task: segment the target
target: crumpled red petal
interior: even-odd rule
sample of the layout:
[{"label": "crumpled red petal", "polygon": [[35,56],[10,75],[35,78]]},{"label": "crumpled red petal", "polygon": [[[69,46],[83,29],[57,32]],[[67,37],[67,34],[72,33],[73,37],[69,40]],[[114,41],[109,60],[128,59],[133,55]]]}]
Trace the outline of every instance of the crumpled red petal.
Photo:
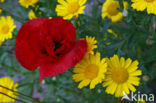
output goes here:
[{"label": "crumpled red petal", "polygon": [[66,71],[70,68],[77,64],[84,56],[86,52],[87,49],[86,48],[87,44],[85,40],[79,40],[81,41],[76,41],[74,46],[73,47],[70,52],[69,52],[65,55],[60,60],[53,63],[48,62],[48,61],[42,64],[41,63],[40,70],[40,81],[42,81],[44,77],[56,76],[57,75]]}]

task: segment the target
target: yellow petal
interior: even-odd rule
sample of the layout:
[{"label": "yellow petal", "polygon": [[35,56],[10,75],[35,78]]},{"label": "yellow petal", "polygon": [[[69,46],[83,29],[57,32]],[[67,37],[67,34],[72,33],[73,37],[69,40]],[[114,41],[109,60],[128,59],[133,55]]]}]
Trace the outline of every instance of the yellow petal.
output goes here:
[{"label": "yellow petal", "polygon": [[80,83],[78,86],[79,89],[80,87],[80,89],[84,87],[85,86],[87,86],[90,82],[90,80],[88,79],[86,79],[81,82]]},{"label": "yellow petal", "polygon": [[127,94],[131,93],[130,92],[128,88],[127,83],[124,83],[123,86],[123,91]]},{"label": "yellow petal", "polygon": [[125,68],[128,68],[132,62],[133,61],[129,58],[128,58],[125,63]]},{"label": "yellow petal", "polygon": [[110,81],[106,81],[101,85],[104,87],[105,87],[113,83],[113,81],[111,79]]},{"label": "yellow petal", "polygon": [[136,90],[134,86],[129,83],[128,82],[128,87],[131,91],[135,92]]},{"label": "yellow petal", "polygon": [[122,84],[118,85],[118,86],[115,93],[115,97],[119,97],[123,95],[123,93]]},{"label": "yellow petal", "polygon": [[137,76],[142,75],[142,71],[140,70],[136,70],[138,71],[131,72],[130,75],[131,76]]},{"label": "yellow petal", "polygon": [[80,6],[85,4],[87,1],[88,0],[79,0],[79,4]]},{"label": "yellow petal", "polygon": [[123,68],[125,64],[125,60],[122,56],[120,59],[121,68],[122,67]]},{"label": "yellow petal", "polygon": [[109,94],[114,94],[118,86],[116,83],[113,83],[106,88],[106,92]]},{"label": "yellow petal", "polygon": [[85,78],[84,74],[74,74],[72,77],[73,80],[75,80],[75,82],[78,82],[85,79]]}]

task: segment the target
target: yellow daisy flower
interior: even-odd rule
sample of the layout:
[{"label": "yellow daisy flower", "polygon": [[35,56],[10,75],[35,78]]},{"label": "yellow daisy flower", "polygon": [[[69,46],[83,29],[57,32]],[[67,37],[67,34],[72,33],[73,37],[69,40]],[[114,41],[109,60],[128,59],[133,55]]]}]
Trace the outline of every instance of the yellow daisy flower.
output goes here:
[{"label": "yellow daisy flower", "polygon": [[87,0],[57,0],[59,4],[56,6],[56,9],[57,15],[62,17],[67,20],[72,19],[73,16],[78,17],[78,15],[83,13],[86,6],[83,4],[85,4]]},{"label": "yellow daisy flower", "polygon": [[[123,16],[122,12],[118,11],[118,8],[120,8],[120,5],[118,1],[110,0],[105,0],[107,1],[103,4],[102,11],[102,18],[105,19],[107,17],[113,21],[111,22],[117,22],[122,20]],[[128,3],[126,2],[122,3],[124,4],[124,9],[125,11],[128,7]]]},{"label": "yellow daisy flower", "polygon": [[[0,103],[12,103],[15,102],[15,99],[12,99],[12,98],[8,97],[9,96],[13,97],[13,98],[17,98],[17,93],[16,94],[13,92],[11,90],[13,90],[13,91],[17,91],[17,86],[19,85],[17,83],[15,85],[13,80],[11,80],[11,78],[7,77],[0,78]],[[3,87],[6,87],[6,88],[3,88]],[[11,90],[8,90],[8,89],[11,89]],[[7,90],[6,88],[8,88]],[[3,95],[2,93],[4,93]],[[6,95],[4,95],[5,93]],[[8,95],[8,96],[5,96]],[[2,86],[4,86],[2,87]]]},{"label": "yellow daisy flower", "polygon": [[145,11],[143,10],[147,9],[147,13],[150,14],[155,14],[156,16],[156,0],[132,0],[132,2],[133,2],[131,6],[138,11]]},{"label": "yellow daisy flower", "polygon": [[87,52],[85,56],[86,57],[87,57],[91,54],[94,54],[94,49],[98,48],[97,47],[96,42],[97,44],[97,39],[96,41],[95,37],[90,37],[86,36],[87,46]]},{"label": "yellow daisy flower", "polygon": [[28,14],[28,16],[30,20],[35,19],[37,18],[33,10],[30,10]]},{"label": "yellow daisy flower", "polygon": [[139,103],[147,103],[144,101],[146,100],[140,99],[136,102]]},{"label": "yellow daisy flower", "polygon": [[6,17],[2,16],[1,18],[0,16],[0,41],[2,41],[2,42],[8,39],[11,39],[12,37],[12,33],[13,31],[16,27],[16,25],[14,25],[14,22],[12,18],[10,17],[12,16],[8,16]]},{"label": "yellow daisy flower", "polygon": [[138,66],[138,64],[139,64],[137,60],[136,59],[133,63],[129,57],[126,61],[125,58],[121,57],[119,61],[119,57],[116,55],[115,55],[109,59],[107,58],[106,60],[108,64],[107,73],[104,75],[106,75],[103,85],[103,87],[107,87],[106,89],[106,93],[111,94],[115,94],[116,97],[120,97],[124,95],[123,93],[124,91],[127,95],[128,94],[130,93],[129,89],[130,90],[134,92],[136,91],[135,87],[133,86],[139,86],[139,84],[140,78],[138,76],[142,74],[142,71],[141,70],[137,70]]},{"label": "yellow daisy flower", "polygon": [[40,0],[19,0],[19,2],[21,5],[22,6],[26,8],[30,7],[28,6],[33,6]]},{"label": "yellow daisy flower", "polygon": [[80,63],[76,65],[73,71],[73,72],[77,74],[74,74],[72,77],[74,81],[75,79],[75,83],[76,82],[82,81],[81,82],[78,86],[79,89],[80,87],[80,89],[90,84],[90,89],[96,88],[95,87],[97,84],[102,82],[102,81],[105,77],[104,72],[105,74],[106,70],[107,64],[105,59],[102,59],[101,61],[100,57],[100,53],[95,53],[97,54],[90,55],[89,58],[84,58]]}]

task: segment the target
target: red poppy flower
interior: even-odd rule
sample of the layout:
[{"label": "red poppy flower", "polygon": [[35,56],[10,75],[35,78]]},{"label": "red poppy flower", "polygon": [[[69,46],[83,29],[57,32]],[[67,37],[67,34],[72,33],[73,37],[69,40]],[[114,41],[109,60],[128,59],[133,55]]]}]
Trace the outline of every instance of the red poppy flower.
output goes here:
[{"label": "red poppy flower", "polygon": [[55,76],[64,72],[75,65],[82,59],[86,52],[86,47],[87,45],[85,40],[81,40],[75,41],[76,37],[75,32],[76,30],[73,25],[69,22],[61,18],[57,18],[49,19],[42,18],[38,19],[30,20],[23,25],[18,33],[16,40],[15,47],[15,53],[18,60],[22,65],[24,67],[29,70],[34,70],[39,67],[40,67],[40,82],[45,77]]}]

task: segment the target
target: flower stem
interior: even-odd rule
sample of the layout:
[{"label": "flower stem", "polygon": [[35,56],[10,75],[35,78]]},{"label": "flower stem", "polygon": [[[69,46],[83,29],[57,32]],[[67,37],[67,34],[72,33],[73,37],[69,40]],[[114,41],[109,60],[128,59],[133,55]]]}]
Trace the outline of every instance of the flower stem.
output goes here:
[{"label": "flower stem", "polygon": [[33,100],[38,103],[41,103],[39,101],[31,97],[19,92],[13,90],[8,88],[1,85],[0,86],[0,87],[4,88],[13,92],[21,95]]},{"label": "flower stem", "polygon": [[0,94],[4,95],[17,101],[24,103],[27,103],[25,101],[18,99],[12,97],[4,93],[0,92]]}]

